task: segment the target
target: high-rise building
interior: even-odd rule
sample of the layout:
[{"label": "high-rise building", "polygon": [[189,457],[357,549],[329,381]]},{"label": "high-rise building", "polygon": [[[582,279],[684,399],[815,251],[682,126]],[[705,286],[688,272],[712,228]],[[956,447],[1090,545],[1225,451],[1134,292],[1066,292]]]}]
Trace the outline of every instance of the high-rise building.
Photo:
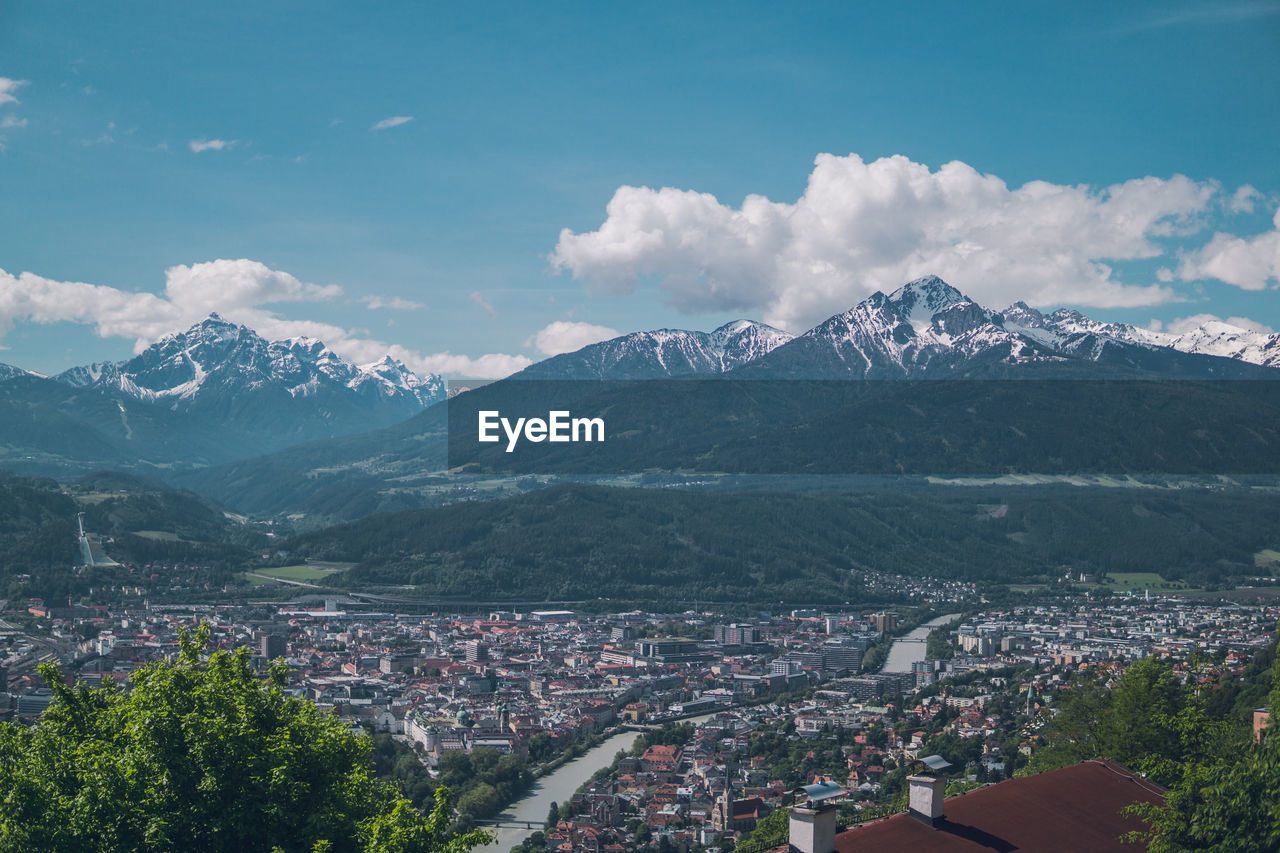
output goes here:
[{"label": "high-rise building", "polygon": [[260,639],[260,652],[261,656],[269,660],[273,660],[277,658],[285,656],[287,652],[287,644],[285,636],[279,633],[269,632],[262,635]]},{"label": "high-rise building", "polygon": [[751,645],[761,642],[761,637],[759,629],[753,626],[736,624],[716,626],[714,630],[714,638],[717,644],[727,646],[736,646]]},{"label": "high-rise building", "polygon": [[467,641],[465,648],[466,661],[469,663],[479,663],[489,661],[489,646],[478,640]]},{"label": "high-rise building", "polygon": [[823,669],[827,671],[847,670],[852,673],[860,670],[863,654],[863,650],[857,646],[838,643],[825,643],[822,648]]},{"label": "high-rise building", "polygon": [[883,612],[872,615],[871,619],[874,629],[881,632],[893,630],[897,626],[898,620],[898,616],[896,613]]}]

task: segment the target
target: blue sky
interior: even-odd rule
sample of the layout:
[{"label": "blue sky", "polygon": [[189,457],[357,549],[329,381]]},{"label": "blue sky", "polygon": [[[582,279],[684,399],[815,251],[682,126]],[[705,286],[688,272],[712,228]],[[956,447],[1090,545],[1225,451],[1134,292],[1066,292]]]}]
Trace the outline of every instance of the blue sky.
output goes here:
[{"label": "blue sky", "polygon": [[992,308],[1023,298],[1041,306],[1073,305],[1100,319],[1165,324],[1206,314],[1279,329],[1277,212],[1280,191],[1280,3],[860,4],[579,4],[99,3],[9,2],[0,7],[0,323],[0,360],[48,373],[91,360],[124,358],[145,342],[211,308],[277,336],[314,333],[360,361],[389,346],[416,367],[461,375],[499,372],[609,332],[661,327],[709,328],[742,315],[799,330],[917,272],[936,272]]}]

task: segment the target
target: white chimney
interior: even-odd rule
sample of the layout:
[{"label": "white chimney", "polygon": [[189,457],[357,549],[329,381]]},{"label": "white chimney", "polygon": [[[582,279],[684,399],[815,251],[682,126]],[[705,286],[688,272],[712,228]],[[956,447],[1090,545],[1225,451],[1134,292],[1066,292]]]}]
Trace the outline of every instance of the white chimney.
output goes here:
[{"label": "white chimney", "polygon": [[832,782],[820,782],[797,790],[796,795],[803,794],[807,797],[805,803],[790,808],[789,831],[790,850],[799,853],[836,853],[837,810],[835,800],[845,795],[844,788]]},{"label": "white chimney", "polygon": [[927,824],[935,827],[944,819],[943,804],[947,780],[944,776],[922,775],[913,775],[908,777],[909,789],[909,814]]},{"label": "white chimney", "polygon": [[790,849],[799,853],[835,853],[836,849],[835,839],[837,824],[837,810],[820,806],[811,808],[806,805],[790,807],[789,836]]}]

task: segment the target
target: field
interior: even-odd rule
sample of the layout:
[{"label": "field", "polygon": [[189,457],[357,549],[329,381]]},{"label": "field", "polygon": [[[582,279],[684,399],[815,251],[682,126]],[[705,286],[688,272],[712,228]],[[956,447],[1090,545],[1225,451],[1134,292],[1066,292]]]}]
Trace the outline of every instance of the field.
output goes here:
[{"label": "field", "polygon": [[1108,583],[1096,585],[1102,588],[1108,588],[1116,591],[1133,590],[1141,591],[1149,589],[1153,592],[1184,591],[1188,589],[1186,583],[1172,582],[1166,582],[1159,574],[1152,572],[1112,572],[1107,575]]},{"label": "field", "polygon": [[1272,570],[1276,569],[1280,564],[1280,551],[1269,549],[1263,549],[1255,554],[1254,559],[1255,566]]},{"label": "field", "polygon": [[186,541],[172,532],[152,530],[138,530],[133,533],[140,537],[153,540],[160,541],[179,542]]},{"label": "field", "polygon": [[[355,563],[335,562],[325,562],[276,567],[259,570],[254,574],[285,580],[307,582],[313,582],[347,570],[352,567]],[[247,579],[255,586],[267,583],[264,579],[250,575]]]}]

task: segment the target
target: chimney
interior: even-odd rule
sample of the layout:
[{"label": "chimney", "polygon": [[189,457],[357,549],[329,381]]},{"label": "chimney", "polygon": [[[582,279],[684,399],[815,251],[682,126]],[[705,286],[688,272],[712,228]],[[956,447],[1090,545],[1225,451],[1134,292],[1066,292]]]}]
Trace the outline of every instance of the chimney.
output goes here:
[{"label": "chimney", "polygon": [[837,810],[819,805],[812,807],[807,804],[790,807],[789,832],[790,850],[800,853],[835,853],[836,847],[835,843]]},{"label": "chimney", "polygon": [[907,778],[909,786],[909,815],[932,827],[936,827],[944,820],[943,805],[947,780],[945,773],[952,766],[940,756],[934,755],[919,760],[921,771]]},{"label": "chimney", "polygon": [[790,850],[796,853],[836,853],[837,808],[833,800],[845,794],[843,788],[831,782],[823,782],[798,789],[796,794],[804,793],[807,797],[805,803],[790,807],[789,832]]}]

